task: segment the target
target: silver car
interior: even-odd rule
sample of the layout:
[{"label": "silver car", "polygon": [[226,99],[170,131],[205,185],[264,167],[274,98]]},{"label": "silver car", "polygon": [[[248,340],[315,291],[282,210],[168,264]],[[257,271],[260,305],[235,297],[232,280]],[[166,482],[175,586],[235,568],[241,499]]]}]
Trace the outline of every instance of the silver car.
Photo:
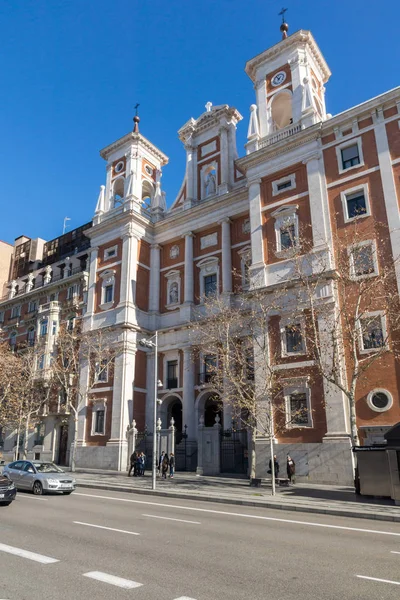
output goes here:
[{"label": "silver car", "polygon": [[71,494],[75,488],[75,480],[56,465],[50,462],[40,461],[29,461],[19,460],[6,465],[3,469],[3,474],[14,482],[16,488],[22,490],[30,490],[36,495],[52,492],[61,492],[67,495]]}]

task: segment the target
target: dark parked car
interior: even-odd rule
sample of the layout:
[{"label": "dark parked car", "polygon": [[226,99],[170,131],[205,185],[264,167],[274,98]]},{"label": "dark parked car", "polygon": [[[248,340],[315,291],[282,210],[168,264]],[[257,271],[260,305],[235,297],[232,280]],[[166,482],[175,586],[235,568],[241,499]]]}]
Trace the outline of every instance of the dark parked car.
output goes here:
[{"label": "dark parked car", "polygon": [[29,461],[19,460],[6,465],[3,470],[3,475],[13,482],[17,489],[32,491],[35,495],[41,495],[42,493],[57,492],[65,494],[71,494],[75,488],[75,479],[66,473],[59,467],[53,463],[42,461]]},{"label": "dark parked car", "polygon": [[15,486],[13,482],[8,478],[4,476],[0,475],[0,505],[8,506],[15,499],[17,491]]}]

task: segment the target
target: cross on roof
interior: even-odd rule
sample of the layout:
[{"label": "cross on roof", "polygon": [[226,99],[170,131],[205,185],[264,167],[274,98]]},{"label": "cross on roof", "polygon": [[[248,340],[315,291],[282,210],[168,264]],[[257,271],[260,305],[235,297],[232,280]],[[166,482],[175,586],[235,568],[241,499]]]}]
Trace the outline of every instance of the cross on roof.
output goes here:
[{"label": "cross on roof", "polygon": [[286,22],[285,21],[285,16],[284,16],[288,9],[286,8],[282,8],[282,9],[279,14],[279,16],[282,16],[282,23]]},{"label": "cross on roof", "polygon": [[212,104],[212,102],[207,102],[205,106],[207,112],[211,112]]}]

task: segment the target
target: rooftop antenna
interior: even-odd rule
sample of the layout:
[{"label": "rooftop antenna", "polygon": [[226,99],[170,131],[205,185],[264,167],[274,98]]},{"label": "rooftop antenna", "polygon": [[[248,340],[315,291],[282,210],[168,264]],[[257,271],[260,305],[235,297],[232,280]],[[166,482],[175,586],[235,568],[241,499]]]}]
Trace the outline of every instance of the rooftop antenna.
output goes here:
[{"label": "rooftop antenna", "polygon": [[63,235],[65,234],[67,226],[67,221],[69,221],[72,219],[68,217],[66,217],[64,218],[63,227]]},{"label": "rooftop antenna", "polygon": [[289,31],[289,25],[286,23],[285,18],[285,13],[286,13],[288,9],[283,7],[279,14],[279,16],[282,16],[282,22],[280,28],[281,33],[282,31],[282,40],[286,39],[288,37],[287,35],[288,29]]},{"label": "rooftop antenna", "polygon": [[141,104],[137,103],[134,108],[135,110],[135,115],[133,119],[134,123],[134,127],[133,131],[136,133],[139,133],[139,125],[140,119],[138,115],[138,109],[140,105]]}]

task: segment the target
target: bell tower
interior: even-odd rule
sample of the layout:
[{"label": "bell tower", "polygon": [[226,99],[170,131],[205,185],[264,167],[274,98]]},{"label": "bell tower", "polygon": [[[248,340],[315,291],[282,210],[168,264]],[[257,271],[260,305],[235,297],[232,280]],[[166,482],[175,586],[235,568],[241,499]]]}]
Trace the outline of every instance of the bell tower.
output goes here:
[{"label": "bell tower", "polygon": [[247,154],[258,148],[258,140],[281,133],[284,138],[284,130],[295,129],[301,130],[326,119],[325,92],[324,85],[332,74],[310,31],[301,30],[289,36],[287,35],[288,25],[284,21],[281,25],[282,40],[246,63],[245,71],[253,82],[256,93],[256,104],[252,104],[248,134]]},{"label": "bell tower", "polygon": [[101,186],[93,223],[96,224],[120,211],[133,210],[143,214],[155,221],[163,217],[166,207],[165,194],[161,189],[162,168],[168,163],[168,157],[163,153],[139,132],[140,117],[136,114],[134,118],[134,130],[102,150],[99,154],[107,161],[106,172],[106,185]]}]

